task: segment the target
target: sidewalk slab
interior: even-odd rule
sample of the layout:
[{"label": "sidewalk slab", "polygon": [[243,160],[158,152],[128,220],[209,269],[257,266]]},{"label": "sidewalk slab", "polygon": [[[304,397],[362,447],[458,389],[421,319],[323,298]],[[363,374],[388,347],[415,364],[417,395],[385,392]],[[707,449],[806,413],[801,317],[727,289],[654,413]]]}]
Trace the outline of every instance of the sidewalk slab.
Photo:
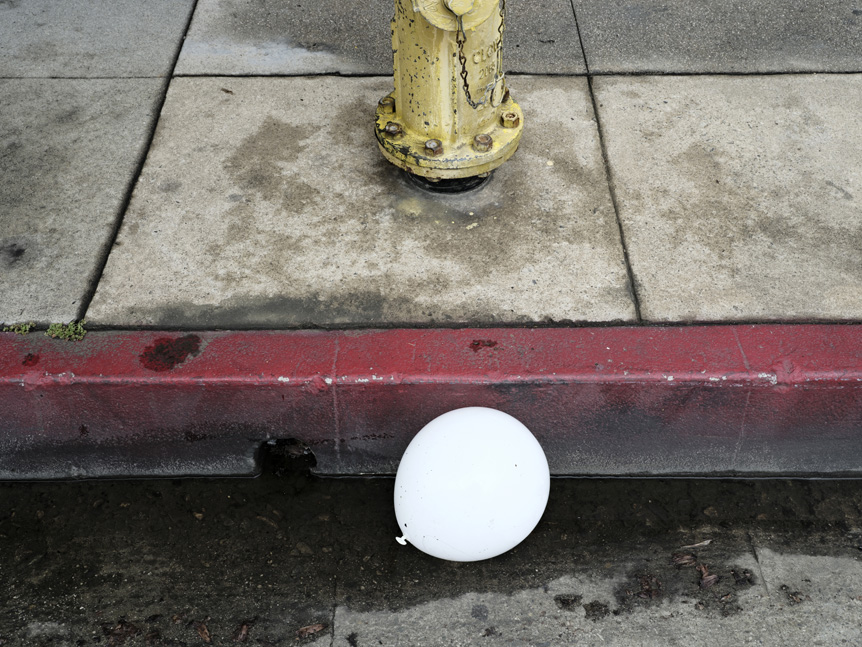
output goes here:
[{"label": "sidewalk slab", "polygon": [[862,561],[851,543],[846,541],[844,555],[824,554],[837,552],[833,548],[815,547],[803,554],[789,554],[764,546],[755,548],[772,604],[770,611],[786,636],[810,644],[827,642],[853,644],[862,639],[862,629],[858,620],[862,613]]},{"label": "sidewalk slab", "polygon": [[513,93],[523,104],[528,125],[519,152],[481,190],[453,197],[429,194],[409,184],[379,153],[373,131],[373,105],[391,89],[391,79],[309,78],[179,78],[171,84],[155,138],[114,248],[86,319],[103,327],[265,328],[507,324],[563,322],[630,322],[635,320],[618,228],[608,188],[586,80],[520,76],[512,80]]},{"label": "sidewalk slab", "polygon": [[775,325],[765,326],[597,327],[593,328],[250,332],[91,332],[78,344],[53,340],[42,334],[0,336],[0,479],[247,475],[260,472],[262,446],[293,439],[316,457],[316,471],[329,475],[394,474],[402,454],[419,429],[439,415],[460,407],[483,406],[507,412],[523,422],[543,445],[552,474],[564,476],[782,476],[859,477],[862,473],[862,325]]},{"label": "sidewalk slab", "polygon": [[110,244],[133,175],[143,155],[164,83],[161,79],[74,80],[70,79],[0,79],[0,267],[0,323],[9,324],[33,321],[38,323],[67,322],[81,316],[82,303],[101,266],[106,247]]},{"label": "sidewalk slab", "polygon": [[758,73],[781,72],[862,72],[862,8],[856,3],[839,0],[826,0],[814,3],[791,0],[762,0],[751,3],[734,3],[717,1],[695,2],[688,0],[629,0],[622,5],[601,0],[573,0],[591,73],[598,74],[649,72],[664,73]]},{"label": "sidewalk slab", "polygon": [[[405,609],[370,611],[354,611],[343,605],[337,606],[334,617],[335,644],[350,644],[350,636],[363,639],[365,644],[448,646],[482,646],[495,643],[515,647],[529,647],[574,644],[596,647],[608,645],[636,645],[644,647],[664,647],[670,644],[713,644],[802,646],[808,644],[794,638],[780,641],[776,637],[781,631],[780,621],[764,614],[771,608],[754,588],[732,593],[734,603],[727,614],[705,614],[693,599],[697,585],[692,577],[688,595],[671,598],[662,590],[661,599],[630,609],[617,607],[621,587],[639,583],[614,578],[610,573],[603,578],[599,565],[572,564],[571,569],[586,571],[587,576],[563,577],[534,588],[521,587],[510,593],[480,592],[453,598],[437,599]],[[845,631],[825,633],[857,638],[861,633],[850,623]],[[572,607],[562,607],[559,600],[573,599],[572,591],[578,592]],[[621,571],[625,564],[612,564]]]},{"label": "sidewalk slab", "polygon": [[644,319],[654,322],[768,320],[859,320],[862,316],[862,134],[858,127],[858,106],[862,104],[862,75],[817,76],[597,78],[594,84],[618,205]]},{"label": "sidewalk slab", "polygon": [[[648,498],[620,492],[619,510],[625,526],[610,528],[592,513],[595,506],[607,511],[607,505],[586,498],[586,491],[595,490],[582,481],[552,481],[551,501],[539,527],[519,547],[499,558],[476,564],[448,564],[414,557],[419,552],[411,545],[389,562],[373,555],[375,576],[365,579],[366,592],[357,595],[356,586],[346,577],[339,581],[339,602],[334,614],[335,644],[349,643],[351,634],[357,644],[487,645],[666,645],[668,644],[704,644],[704,638],[721,644],[769,644],[778,627],[761,613],[769,606],[766,590],[759,580],[736,583],[730,572],[757,572],[755,554],[742,533],[723,530],[708,549],[696,551],[721,580],[707,591],[698,586],[699,575],[693,567],[677,568],[671,563],[673,553],[702,533],[680,529],[675,537],[657,541],[656,524],[664,525],[668,518],[636,527],[646,519],[633,520]],[[593,541],[593,532],[563,519],[577,517],[584,526],[592,526],[605,535],[604,541]],[[654,596],[642,595],[642,580],[655,586]],[[389,603],[382,608],[370,602],[374,596],[384,596]],[[366,509],[351,515],[364,520],[370,516]],[[403,564],[414,558],[417,565],[409,570]],[[639,542],[635,537],[652,533],[649,540]],[[563,516],[558,513],[565,505],[571,506]],[[618,544],[632,542],[623,552]],[[369,585],[368,579],[381,583],[380,587]],[[426,593],[431,588],[438,592],[431,597]]]},{"label": "sidewalk slab", "polygon": [[79,1],[27,0],[23,2],[12,0],[0,3],[0,77],[106,77],[111,78],[167,76],[184,33],[195,0],[100,0],[84,2]]},{"label": "sidewalk slab", "polygon": [[[392,75],[391,23],[394,1],[329,0],[300,4],[268,0],[252,3],[242,0],[199,0],[176,70],[178,75],[254,75],[355,74]],[[504,41],[504,68],[516,72],[542,74],[580,74],[586,72],[573,12],[569,0],[552,0],[540,3],[509,2],[507,6],[507,29]]]}]

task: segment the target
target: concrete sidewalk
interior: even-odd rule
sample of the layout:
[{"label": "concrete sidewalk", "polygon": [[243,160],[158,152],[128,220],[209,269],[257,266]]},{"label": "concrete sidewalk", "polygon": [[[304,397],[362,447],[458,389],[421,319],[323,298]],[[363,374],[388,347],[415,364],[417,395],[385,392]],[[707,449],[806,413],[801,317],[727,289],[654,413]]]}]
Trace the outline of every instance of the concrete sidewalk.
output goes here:
[{"label": "concrete sidewalk", "polygon": [[[774,323],[856,324],[862,320],[862,139],[858,124],[862,93],[862,8],[843,0],[802,7],[790,0],[770,0],[740,11],[718,1],[702,3],[634,1],[617,10],[594,0],[510,1],[505,56],[513,92],[525,110],[526,128],[521,148],[482,190],[455,197],[430,196],[411,186],[377,151],[372,131],[373,105],[390,89],[389,0],[367,3],[330,0],[306,6],[273,1],[147,0],[132,3],[0,2],[0,194],[0,324],[36,323],[38,328],[85,318],[90,329],[175,331],[542,326],[548,327]],[[4,373],[10,386],[48,377],[28,359],[30,349]],[[845,351],[853,366],[841,365],[847,389],[862,363],[859,334]],[[494,355],[482,356],[476,375],[494,374]],[[717,372],[738,364],[734,346]],[[653,373],[660,373],[665,349],[655,349]],[[843,404],[845,430],[859,410]],[[815,352],[802,345],[788,351],[807,359]],[[800,362],[815,372],[829,368],[804,358]],[[21,349],[5,335],[9,358]],[[766,375],[790,375],[792,370],[766,368]],[[745,376],[754,375],[741,343]]]},{"label": "concrete sidewalk", "polygon": [[[695,9],[686,4],[635,3],[611,15],[600,2],[575,3],[578,21],[568,2],[510,3],[505,62],[510,69],[528,75],[599,73],[603,77],[515,76],[510,82],[529,119],[522,150],[483,191],[457,199],[431,198],[413,190],[380,158],[371,135],[369,106],[390,88],[389,3],[324,2],[310,7],[189,0],[170,4],[130,3],[103,12],[90,3],[7,3],[1,8],[4,49],[0,56],[3,154],[0,322],[46,324],[84,318],[99,327],[265,327],[761,321],[854,321],[862,317],[862,137],[856,124],[862,93],[862,26],[862,14],[843,1],[801,9],[786,0],[774,0],[742,14],[731,14],[718,2]],[[382,76],[362,79],[320,76],[333,73]],[[311,78],[270,78],[274,75],[316,75]],[[659,76],[631,77],[629,72],[653,72]]]}]

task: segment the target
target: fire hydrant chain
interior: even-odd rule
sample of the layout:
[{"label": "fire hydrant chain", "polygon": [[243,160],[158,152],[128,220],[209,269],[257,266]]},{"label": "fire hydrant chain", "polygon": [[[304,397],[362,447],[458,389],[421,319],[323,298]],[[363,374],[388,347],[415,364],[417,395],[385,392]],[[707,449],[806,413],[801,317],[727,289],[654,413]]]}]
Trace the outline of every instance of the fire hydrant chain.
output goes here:
[{"label": "fire hydrant chain", "polygon": [[497,57],[497,68],[493,80],[485,87],[482,99],[477,102],[472,99],[468,78],[467,58],[463,49],[466,42],[466,35],[463,23],[463,15],[458,15],[458,31],[456,35],[456,41],[458,48],[458,56],[461,67],[460,73],[463,83],[463,88],[467,102],[473,109],[478,109],[487,104],[490,99],[493,106],[493,91],[500,81],[505,79],[505,75],[502,69],[502,45],[505,28],[505,0],[500,0],[500,23],[498,28],[499,36],[494,46]]}]

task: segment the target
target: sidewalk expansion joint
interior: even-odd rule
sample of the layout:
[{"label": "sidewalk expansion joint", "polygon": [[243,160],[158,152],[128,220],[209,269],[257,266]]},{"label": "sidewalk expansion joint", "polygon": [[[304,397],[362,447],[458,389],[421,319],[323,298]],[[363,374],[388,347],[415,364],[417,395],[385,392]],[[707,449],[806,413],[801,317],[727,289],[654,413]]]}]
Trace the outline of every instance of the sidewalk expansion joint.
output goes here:
[{"label": "sidewalk expansion joint", "polygon": [[[180,326],[155,325],[151,326],[95,325],[87,324],[87,332],[110,333],[151,332],[168,333],[196,332],[201,333],[252,332],[300,333],[306,332],[333,333],[357,333],[392,330],[404,330],[427,331],[445,330],[452,331],[485,329],[499,331],[532,330],[576,330],[580,329],[599,330],[611,328],[702,328],[734,326],[742,327],[767,325],[788,327],[809,325],[862,326],[862,322],[854,320],[816,319],[746,319],[730,321],[656,321],[645,319],[637,322],[611,321],[562,322],[550,321],[539,321],[527,323],[475,322],[437,322],[418,324],[393,322],[350,325],[341,323],[331,326],[310,325],[302,326],[265,327],[255,326],[246,327]],[[32,328],[32,332],[45,332],[47,325],[40,325]]]},{"label": "sidewalk expansion joint", "polygon": [[582,54],[587,76],[590,76],[590,67],[586,52],[578,18],[577,15],[577,11],[575,7],[574,0],[570,0],[573,15],[575,22],[578,39]]},{"label": "sidewalk expansion joint", "polygon": [[[601,77],[687,77],[710,76],[747,77],[764,76],[850,76],[862,74],[862,69],[849,71],[819,70],[744,71],[723,70],[703,71],[673,71],[661,70],[617,71],[592,71],[584,54],[587,73],[548,72],[537,73],[529,70],[508,69],[505,73],[517,76],[531,76],[568,78]],[[337,71],[316,73],[309,72],[278,74],[244,73],[188,73],[172,74],[170,79],[192,78],[244,78],[253,79],[338,78],[353,79],[390,77],[392,72],[381,71],[377,72],[368,72],[354,73]],[[0,77],[0,81],[24,78],[42,78],[59,79],[72,78],[85,80],[90,79],[163,78],[158,76],[152,77]]]},{"label": "sidewalk expansion joint", "polygon": [[857,70],[795,70],[763,71],[737,71],[729,70],[707,71],[678,71],[656,70],[621,71],[598,71],[592,70],[587,73],[591,77],[686,77],[709,76],[747,77],[766,76],[850,76],[862,74],[862,69]]},{"label": "sidewalk expansion joint", "polygon": [[626,268],[629,291],[635,310],[637,323],[643,324],[640,300],[637,290],[637,285],[631,261],[624,228],[621,220],[616,189],[600,115],[598,102],[596,98],[593,86],[593,78],[590,74],[587,78],[589,91],[595,117],[597,130],[609,192],[613,206]]},{"label": "sidewalk expansion joint", "polygon": [[637,291],[633,269],[631,263],[624,230],[620,216],[618,202],[607,148],[599,114],[599,108],[594,91],[590,67],[575,7],[574,0],[570,1],[585,67],[590,97],[593,109],[608,189],[613,206],[626,268],[628,288],[635,310],[636,319],[639,324],[643,324],[640,301]]},{"label": "sidewalk expansion joint", "polygon": [[128,76],[124,75],[122,76],[0,76],[0,81],[47,80],[81,80],[85,81],[106,80],[120,81],[127,80],[142,80],[165,79],[169,77],[162,75],[140,75]]},{"label": "sidewalk expansion joint", "polygon": [[166,75],[152,78],[160,78],[164,80],[150,126],[150,130],[140,151],[138,162],[125,190],[122,202],[118,211],[112,232],[96,265],[89,288],[82,298],[78,316],[78,320],[84,320],[100,283],[112,251],[115,245],[134,191],[153,143],[172,78],[175,70],[187,35],[197,8],[198,0],[194,0],[184,28],[182,37],[177,44],[170,70]]},{"label": "sidewalk expansion joint", "polygon": [[238,78],[261,79],[269,78],[280,79],[325,78],[331,77],[334,78],[384,78],[392,76],[392,72],[361,72],[355,73],[336,71],[315,73],[311,72],[276,74],[244,73],[182,73],[172,75],[172,78]]}]

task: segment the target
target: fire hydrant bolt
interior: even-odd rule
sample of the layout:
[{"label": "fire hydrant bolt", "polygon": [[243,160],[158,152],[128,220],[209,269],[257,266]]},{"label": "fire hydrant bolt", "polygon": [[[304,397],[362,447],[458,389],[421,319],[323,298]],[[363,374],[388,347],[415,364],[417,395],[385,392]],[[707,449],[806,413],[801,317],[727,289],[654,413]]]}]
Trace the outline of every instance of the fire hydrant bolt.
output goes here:
[{"label": "fire hydrant bolt", "polygon": [[395,111],[395,100],[392,96],[388,96],[380,99],[379,104],[380,110],[385,114],[393,114]]},{"label": "fire hydrant bolt", "polygon": [[436,157],[443,154],[443,150],[442,141],[435,139],[430,139],[425,142],[425,153],[430,156]]},{"label": "fire hydrant bolt", "polygon": [[489,134],[484,133],[475,136],[473,142],[473,148],[478,152],[486,152],[490,151],[493,145],[493,139]]},{"label": "fire hydrant bolt", "polygon": [[398,123],[393,122],[389,121],[386,125],[384,129],[387,135],[393,136],[397,136],[402,135],[403,131],[402,126]]},{"label": "fire hydrant bolt", "polygon": [[504,112],[501,117],[502,125],[506,128],[515,128],[519,127],[520,123],[520,117],[517,113],[513,112]]}]

